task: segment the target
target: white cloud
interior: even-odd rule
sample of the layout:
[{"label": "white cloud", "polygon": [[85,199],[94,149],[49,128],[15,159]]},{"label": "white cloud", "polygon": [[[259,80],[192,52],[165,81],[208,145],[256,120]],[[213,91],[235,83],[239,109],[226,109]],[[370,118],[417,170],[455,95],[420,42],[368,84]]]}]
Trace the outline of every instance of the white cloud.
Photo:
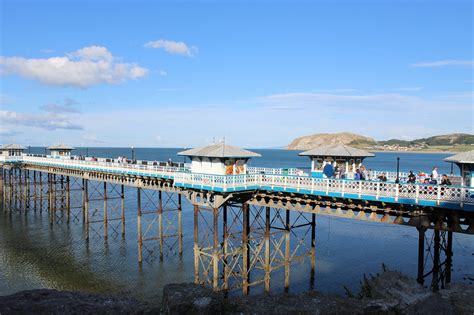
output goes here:
[{"label": "white cloud", "polygon": [[0,113],[0,123],[5,125],[20,126],[26,126],[35,127],[48,130],[64,129],[77,130],[82,129],[82,126],[74,122],[70,116],[58,113],[31,113],[33,114],[1,110]]},{"label": "white cloud", "polygon": [[68,54],[68,55],[72,57],[76,57],[80,59],[89,60],[102,60],[111,61],[113,58],[112,54],[105,47],[101,46],[88,46],[90,47],[85,47],[78,50],[72,53]]},{"label": "white cloud", "polygon": [[118,84],[130,79],[137,79],[146,75],[148,70],[133,63],[125,63],[117,61],[105,47],[97,46],[90,46],[78,50],[61,57],[41,58],[37,59],[33,58],[29,59],[21,57],[8,57],[0,56],[0,74],[5,75],[12,74],[21,76],[28,79],[36,80],[44,84],[62,86],[70,86],[84,88],[100,84]]},{"label": "white cloud", "polygon": [[52,113],[78,113],[80,112],[78,108],[75,106],[78,104],[75,100],[68,98],[67,98],[61,103],[54,103],[46,104],[40,107],[41,110]]},{"label": "white cloud", "polygon": [[474,64],[474,60],[455,60],[451,59],[449,60],[443,60],[427,62],[421,62],[413,64],[410,66],[417,67],[432,67],[453,66],[473,66]]},{"label": "white cloud", "polygon": [[160,76],[167,76],[168,73],[166,72],[168,71],[162,70],[159,71]]},{"label": "white cloud", "polygon": [[193,56],[193,49],[195,52],[196,48],[190,48],[186,43],[182,42],[175,41],[163,39],[159,39],[159,40],[147,42],[144,46],[148,48],[151,48],[162,49],[171,54],[176,54],[191,57]]}]

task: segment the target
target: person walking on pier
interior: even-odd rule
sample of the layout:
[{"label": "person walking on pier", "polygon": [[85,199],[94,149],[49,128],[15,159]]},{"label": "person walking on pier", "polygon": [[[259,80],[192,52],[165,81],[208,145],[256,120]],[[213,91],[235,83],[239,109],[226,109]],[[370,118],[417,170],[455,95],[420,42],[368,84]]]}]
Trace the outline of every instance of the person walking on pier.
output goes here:
[{"label": "person walking on pier", "polygon": [[439,175],[438,174],[438,170],[437,172],[438,168],[437,167],[433,167],[432,173],[431,176],[431,182],[434,184],[436,184],[438,180]]},{"label": "person walking on pier", "polygon": [[409,173],[407,183],[416,183],[416,176],[413,172],[412,169]]}]

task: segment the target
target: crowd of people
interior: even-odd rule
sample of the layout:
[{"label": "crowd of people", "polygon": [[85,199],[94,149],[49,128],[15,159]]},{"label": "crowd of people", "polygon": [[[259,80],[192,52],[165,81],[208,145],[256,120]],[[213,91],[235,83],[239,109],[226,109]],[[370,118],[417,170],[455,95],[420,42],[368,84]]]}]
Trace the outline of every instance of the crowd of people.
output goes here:
[{"label": "crowd of people", "polygon": [[[414,184],[418,183],[436,185],[436,184],[445,185],[452,185],[452,184],[449,178],[446,174],[439,175],[437,167],[433,167],[432,171],[430,175],[426,177],[421,175],[417,176],[411,169],[407,177],[406,182]],[[374,176],[372,170],[367,168],[361,164],[354,174],[354,180],[378,180],[384,182],[388,181],[387,175],[384,171],[378,175]],[[333,178],[343,179],[347,178],[345,173],[344,168],[337,165],[334,170]]]}]

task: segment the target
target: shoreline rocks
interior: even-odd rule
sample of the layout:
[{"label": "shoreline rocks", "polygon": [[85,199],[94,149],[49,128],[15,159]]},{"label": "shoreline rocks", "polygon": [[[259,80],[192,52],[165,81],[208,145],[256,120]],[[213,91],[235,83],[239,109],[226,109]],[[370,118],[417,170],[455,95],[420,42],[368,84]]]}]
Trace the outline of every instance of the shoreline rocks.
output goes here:
[{"label": "shoreline rocks", "polygon": [[460,283],[451,284],[447,288],[435,293],[421,286],[413,279],[399,272],[387,271],[369,279],[365,278],[361,292],[355,297],[345,297],[314,292],[295,294],[280,294],[276,295],[266,294],[247,296],[234,296],[226,298],[222,292],[213,292],[210,288],[191,283],[169,284],[164,287],[161,307],[129,298],[44,289],[23,291],[7,296],[0,296],[0,314],[144,314],[286,314],[290,313],[307,314],[474,314],[474,286]]}]

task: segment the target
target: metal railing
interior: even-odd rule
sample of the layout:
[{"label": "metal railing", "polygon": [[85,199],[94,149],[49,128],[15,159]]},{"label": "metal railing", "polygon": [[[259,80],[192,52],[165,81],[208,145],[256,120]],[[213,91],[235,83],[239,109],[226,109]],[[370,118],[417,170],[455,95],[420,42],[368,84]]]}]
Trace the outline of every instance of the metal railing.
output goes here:
[{"label": "metal railing", "polygon": [[185,167],[146,165],[123,163],[46,157],[40,156],[23,155],[14,157],[0,157],[0,162],[9,163],[19,162],[84,170],[90,170],[114,173],[156,177],[165,177],[173,179],[175,186],[185,186],[209,189],[220,189],[224,191],[261,189],[303,191],[321,195],[338,194],[343,197],[350,195],[351,197],[380,199],[385,198],[391,198],[396,202],[412,200],[417,204],[421,201],[435,201],[438,205],[442,202],[456,203],[461,205],[468,204],[474,204],[474,188],[470,187],[423,184],[399,183],[370,180],[334,179],[277,174],[269,172],[265,173],[265,170],[280,170],[267,168],[251,168],[254,173],[235,175],[220,175],[192,173]]}]

